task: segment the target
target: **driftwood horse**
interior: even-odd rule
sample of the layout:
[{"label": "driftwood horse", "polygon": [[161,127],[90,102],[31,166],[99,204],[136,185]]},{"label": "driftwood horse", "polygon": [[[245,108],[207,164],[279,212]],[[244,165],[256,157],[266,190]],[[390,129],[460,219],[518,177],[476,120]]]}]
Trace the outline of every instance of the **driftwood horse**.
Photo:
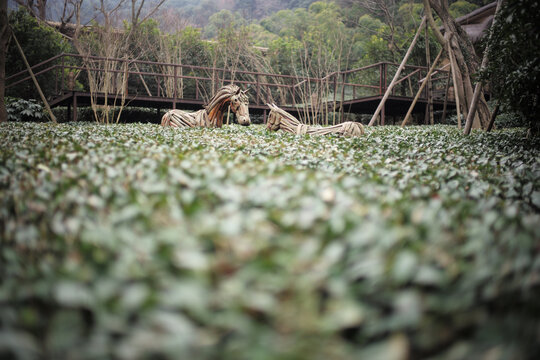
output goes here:
[{"label": "driftwood horse", "polygon": [[194,112],[188,112],[180,110],[170,110],[162,117],[161,126],[182,127],[221,127],[223,124],[223,113],[227,108],[228,104],[236,116],[238,123],[245,126],[250,125],[250,118],[248,108],[248,98],[246,94],[247,90],[241,91],[239,87],[231,84],[220,88],[216,94],[211,99],[204,109]]},{"label": "driftwood horse", "polygon": [[326,127],[314,127],[303,124],[297,119],[289,113],[278,107],[274,104],[267,104],[271,111],[270,112],[267,123],[267,129],[273,131],[281,130],[298,135],[321,135],[336,134],[351,137],[356,137],[364,134],[364,128],[362,124],[355,122],[344,122],[337,125]]}]

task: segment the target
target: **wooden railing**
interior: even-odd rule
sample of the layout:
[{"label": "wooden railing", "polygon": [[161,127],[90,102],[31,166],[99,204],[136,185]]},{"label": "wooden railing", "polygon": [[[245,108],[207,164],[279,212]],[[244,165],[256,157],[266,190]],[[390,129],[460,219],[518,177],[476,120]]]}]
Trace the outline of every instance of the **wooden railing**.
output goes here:
[{"label": "wooden railing", "polygon": [[[382,95],[386,90],[389,78],[393,76],[399,64],[383,62],[355,69],[339,72],[333,72],[322,78],[296,76],[189,65],[69,54],[61,54],[31,67],[38,79],[47,76],[48,81],[54,81],[54,87],[48,86],[49,90],[46,95],[51,98],[63,95],[71,91],[91,92],[90,81],[108,83],[106,92],[128,97],[165,98],[170,99],[174,104],[181,100],[206,101],[221,86],[233,82],[245,89],[249,89],[250,104],[261,105],[272,102],[280,106],[300,106],[317,103],[329,105],[366,97]],[[421,81],[428,71],[425,67],[407,65],[403,71],[402,76],[391,94],[395,96],[413,97],[418,90]],[[433,93],[446,94],[448,71],[441,69],[433,80]],[[6,78],[6,90],[31,79],[26,70]]]}]

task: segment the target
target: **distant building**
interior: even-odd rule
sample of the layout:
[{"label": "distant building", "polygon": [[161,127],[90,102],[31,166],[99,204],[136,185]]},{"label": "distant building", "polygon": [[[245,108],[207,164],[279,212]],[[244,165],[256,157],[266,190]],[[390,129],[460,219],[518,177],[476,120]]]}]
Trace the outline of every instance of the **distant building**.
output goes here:
[{"label": "distant building", "polygon": [[456,19],[456,22],[460,24],[462,28],[466,31],[474,45],[485,36],[493,21],[497,3],[494,2],[489,4],[475,10],[470,13],[460,17]]}]

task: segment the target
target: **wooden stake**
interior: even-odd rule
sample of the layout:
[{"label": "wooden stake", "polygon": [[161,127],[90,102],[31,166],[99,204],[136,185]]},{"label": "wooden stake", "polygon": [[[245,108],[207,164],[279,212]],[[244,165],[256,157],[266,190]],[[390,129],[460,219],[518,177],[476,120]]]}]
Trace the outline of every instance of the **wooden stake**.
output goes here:
[{"label": "wooden stake", "polygon": [[443,112],[441,120],[441,123],[444,123],[446,119],[447,108],[448,98],[448,92],[450,80],[450,71],[448,74],[446,83],[445,88],[445,98],[443,108]]},{"label": "wooden stake", "polygon": [[49,115],[51,120],[55,123],[57,123],[57,120],[52,111],[41,89],[33,72],[19,43],[13,31],[11,31],[11,33],[19,51],[21,55],[29,73],[44,104]]},{"label": "wooden stake", "polygon": [[399,77],[405,65],[407,60],[411,53],[417,41],[423,27],[426,21],[426,17],[424,16],[421,23],[411,44],[400,65],[393,79],[387,89],[384,96],[375,112],[372,117],[368,125],[369,126],[373,126],[379,114],[387,99],[391,93],[393,88]]},{"label": "wooden stake", "polygon": [[419,98],[424,88],[429,81],[428,81],[440,58],[442,54],[443,50],[444,49],[441,49],[429,70],[426,76],[426,81],[423,81],[410,107],[400,127],[404,127],[408,121],[417,101]]},{"label": "wooden stake", "polygon": [[448,54],[450,59],[451,69],[453,81],[454,95],[456,103],[457,118],[458,124],[458,128],[461,129],[461,120],[460,103],[459,96],[457,88],[456,67],[455,61],[449,40],[447,41],[448,49]]},{"label": "wooden stake", "polygon": [[230,105],[228,106],[227,117],[226,124],[229,125],[230,109]]},{"label": "wooden stake", "polygon": [[[432,125],[434,124],[433,112],[432,89],[432,85],[431,76],[425,79],[428,82],[426,90],[427,103],[426,104],[426,113],[425,120],[426,124],[428,123]],[[429,38],[428,25],[426,21],[425,32],[425,37],[426,59],[426,66],[430,69],[430,60]]]}]

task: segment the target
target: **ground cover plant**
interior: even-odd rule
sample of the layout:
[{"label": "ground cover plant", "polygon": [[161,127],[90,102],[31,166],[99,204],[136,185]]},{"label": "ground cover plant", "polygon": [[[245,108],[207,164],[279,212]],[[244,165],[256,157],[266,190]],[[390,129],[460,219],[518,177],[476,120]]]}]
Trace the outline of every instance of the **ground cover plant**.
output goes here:
[{"label": "ground cover plant", "polygon": [[124,125],[0,123],[0,273],[0,357],[7,358],[133,359],[138,358],[255,359],[528,359],[539,353],[540,211],[540,140],[527,138],[524,129],[478,132],[465,138],[457,128],[444,126],[368,128],[360,138],[312,137],[268,132],[261,126],[228,126],[221,129],[170,129],[151,124]]}]

